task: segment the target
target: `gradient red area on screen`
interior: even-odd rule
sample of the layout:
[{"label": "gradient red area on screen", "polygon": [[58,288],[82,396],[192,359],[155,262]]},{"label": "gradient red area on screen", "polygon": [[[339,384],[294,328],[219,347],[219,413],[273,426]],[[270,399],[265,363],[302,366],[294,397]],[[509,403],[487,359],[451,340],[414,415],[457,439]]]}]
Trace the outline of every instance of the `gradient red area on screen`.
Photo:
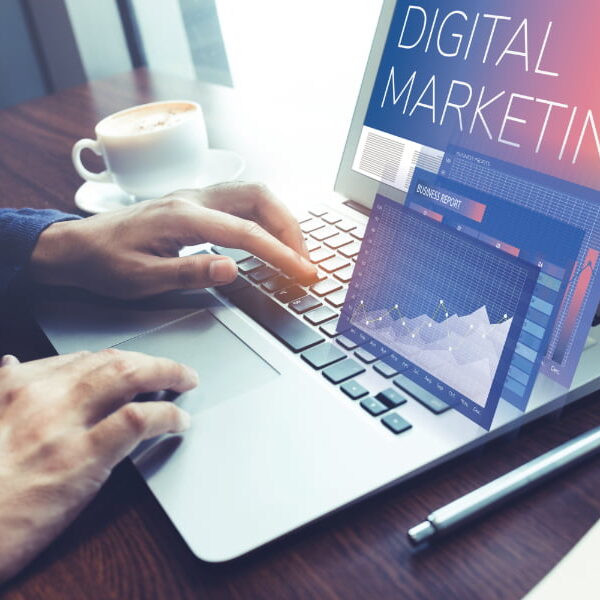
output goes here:
[{"label": "gradient red area on screen", "polygon": [[[490,4],[496,4],[496,14],[511,16],[511,21],[498,23],[498,33],[515,31],[523,20],[527,18],[528,57],[505,55],[497,66],[498,52],[505,44],[505,37],[498,35],[491,47],[487,64],[474,65],[470,77],[476,91],[483,83],[490,97],[504,90],[507,95],[514,93],[534,99],[515,98],[509,114],[527,123],[508,121],[504,131],[504,139],[521,147],[512,146],[489,140],[483,127],[476,122],[472,135],[461,135],[461,142],[466,146],[522,166],[600,190],[600,151],[592,123],[600,131],[600,77],[597,66],[600,55],[600,3],[583,0],[556,2],[545,0],[530,0],[517,3],[481,3],[481,12],[490,12]],[[505,114],[503,102],[488,113],[495,132],[501,129]],[[524,47],[524,34],[517,37],[512,48],[517,51]],[[545,102],[560,103],[567,106],[550,106]],[[542,52],[543,41],[547,35],[546,44]]]}]

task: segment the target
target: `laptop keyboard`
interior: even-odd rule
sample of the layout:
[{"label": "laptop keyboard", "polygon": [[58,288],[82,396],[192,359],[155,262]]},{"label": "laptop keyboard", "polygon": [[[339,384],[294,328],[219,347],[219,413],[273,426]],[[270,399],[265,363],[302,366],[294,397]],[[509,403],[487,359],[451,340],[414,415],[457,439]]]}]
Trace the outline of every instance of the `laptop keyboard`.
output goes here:
[{"label": "laptop keyboard", "polygon": [[[317,265],[319,274],[318,281],[310,286],[303,286],[274,267],[242,250],[213,246],[214,253],[231,257],[238,265],[239,275],[233,283],[215,289],[270,333],[315,370],[319,370],[326,379],[341,390],[348,398],[358,403],[370,417],[379,419],[383,427],[397,436],[413,427],[396,409],[409,402],[417,402],[434,414],[441,414],[450,407],[381,361],[366,348],[357,346],[354,342],[337,331],[337,322],[365,232],[365,225],[356,223],[327,208],[318,206],[311,209],[298,219],[309,251],[310,260]],[[377,389],[369,390],[354,379],[364,373],[371,368],[381,382]]]}]

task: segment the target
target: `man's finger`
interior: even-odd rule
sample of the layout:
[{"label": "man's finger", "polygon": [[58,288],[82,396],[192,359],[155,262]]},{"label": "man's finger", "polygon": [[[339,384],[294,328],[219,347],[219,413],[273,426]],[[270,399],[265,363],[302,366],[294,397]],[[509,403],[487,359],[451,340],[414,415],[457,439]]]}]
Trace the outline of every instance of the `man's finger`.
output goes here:
[{"label": "man's finger", "polygon": [[160,435],[168,433],[180,433],[189,427],[191,420],[189,414],[170,402],[147,402],[141,403],[131,402],[123,406],[117,411],[111,414],[93,427],[88,434],[93,451],[97,456],[101,456],[107,468],[111,468],[127,456],[141,441]]},{"label": "man's finger", "polygon": [[171,224],[173,230],[172,234],[185,245],[193,245],[207,241],[232,248],[240,248],[256,255],[302,281],[308,281],[313,280],[317,269],[305,258],[279,240],[256,223],[221,211],[195,206],[190,202],[179,214],[178,218]]},{"label": "man's finger", "polygon": [[20,364],[20,362],[16,356],[7,354],[7,355],[2,356],[0,359],[0,367],[10,366],[13,365]]},{"label": "man's finger", "polygon": [[198,376],[192,369],[169,359],[154,357],[140,353],[116,350],[104,350],[72,363],[60,370],[60,376],[70,382],[70,386],[81,392],[75,394],[79,401],[86,423],[94,423],[138,394],[163,390],[171,390],[177,392],[183,392],[198,386]]},{"label": "man's finger", "polygon": [[155,258],[149,263],[148,268],[153,270],[162,287],[154,290],[158,293],[174,289],[197,289],[222,285],[232,282],[238,274],[237,264],[231,259],[227,257],[204,254],[178,258]]},{"label": "man's finger", "polygon": [[[202,204],[208,208],[219,210],[250,220],[254,220],[263,226],[266,230],[292,249],[308,258],[303,236],[298,223],[287,207],[264,185],[232,182],[210,187],[200,191]],[[189,193],[191,199],[199,196],[192,189]]]},{"label": "man's finger", "polygon": [[91,353],[83,351],[83,352],[54,356],[22,363],[13,357],[14,361],[9,358],[3,366],[7,367],[18,366],[18,370],[15,371],[13,382],[15,383],[19,381],[28,382],[40,377],[46,377],[54,375],[61,368],[75,363]]}]

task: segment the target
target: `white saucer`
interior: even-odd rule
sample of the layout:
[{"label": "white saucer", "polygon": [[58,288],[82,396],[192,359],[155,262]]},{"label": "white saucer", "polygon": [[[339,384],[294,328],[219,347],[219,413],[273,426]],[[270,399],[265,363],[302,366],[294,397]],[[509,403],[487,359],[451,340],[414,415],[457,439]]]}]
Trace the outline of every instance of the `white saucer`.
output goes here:
[{"label": "white saucer", "polygon": [[[129,195],[124,192],[115,184],[110,183],[84,182],[75,193],[75,203],[78,208],[88,213],[93,214],[108,212],[134,204],[135,200]],[[214,149],[209,149],[206,160],[206,169],[198,176],[197,187],[204,187],[227,181],[234,180],[240,176],[244,169],[245,165],[243,158],[233,151]]]}]

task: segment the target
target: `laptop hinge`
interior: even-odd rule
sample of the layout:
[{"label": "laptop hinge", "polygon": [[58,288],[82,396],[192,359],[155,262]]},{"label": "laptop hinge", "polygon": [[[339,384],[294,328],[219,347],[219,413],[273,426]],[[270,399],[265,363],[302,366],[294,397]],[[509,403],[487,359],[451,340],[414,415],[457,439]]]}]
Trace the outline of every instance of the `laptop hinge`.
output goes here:
[{"label": "laptop hinge", "polygon": [[367,216],[370,216],[371,210],[363,205],[355,201],[351,200],[344,200],[343,204]]}]

